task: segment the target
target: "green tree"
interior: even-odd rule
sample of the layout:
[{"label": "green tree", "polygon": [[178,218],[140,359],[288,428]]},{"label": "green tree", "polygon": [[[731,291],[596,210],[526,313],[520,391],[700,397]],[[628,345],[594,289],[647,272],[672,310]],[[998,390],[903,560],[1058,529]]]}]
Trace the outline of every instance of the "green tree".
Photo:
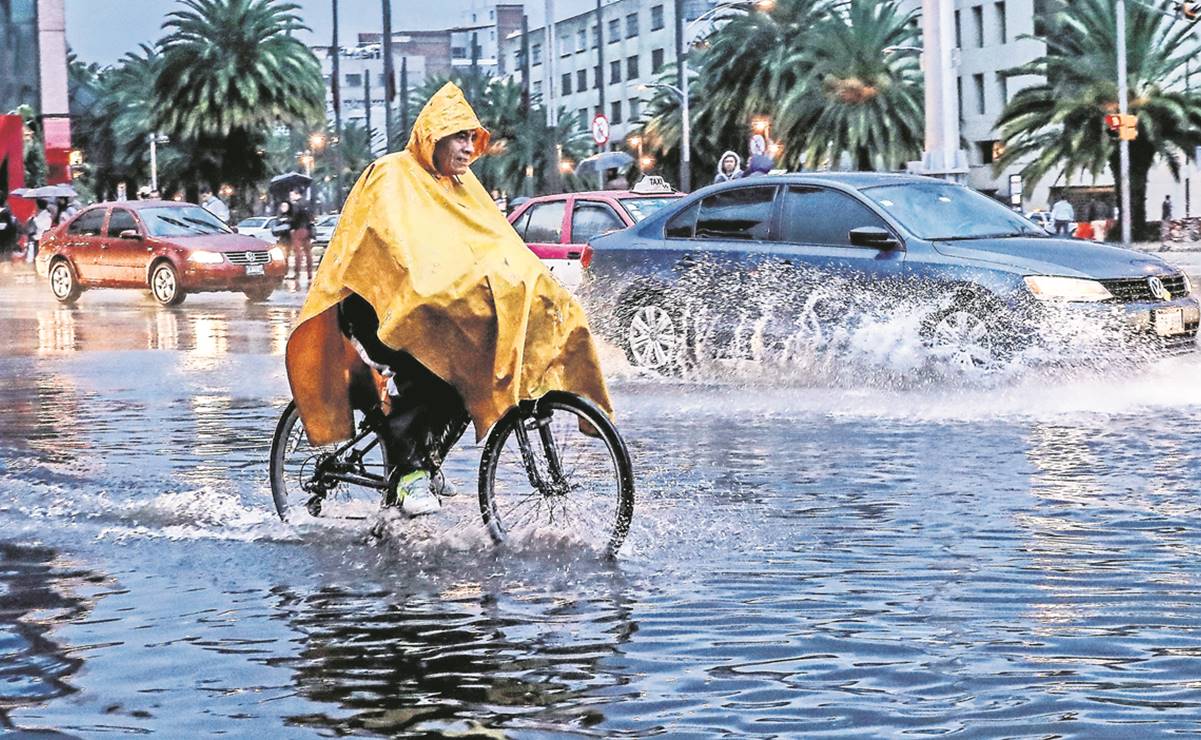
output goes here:
[{"label": "green tree", "polygon": [[[1005,151],[993,165],[998,172],[1012,165],[1024,162],[1023,176],[1032,183],[1059,169],[1069,178],[1084,171],[1096,177],[1108,169],[1118,182],[1118,147],[1104,132],[1103,116],[1118,112],[1116,70],[1117,15],[1112,0],[1076,0],[1062,4],[1047,17],[1047,30],[1039,39],[1046,42],[1046,54],[1006,73],[1010,75],[1040,75],[1045,81],[1014,94],[997,124]],[[1201,142],[1201,97],[1189,91],[1183,82],[1187,63],[1197,55],[1196,23],[1180,24],[1170,13],[1174,3],[1159,0],[1159,10],[1134,2],[1127,3],[1128,109],[1139,117],[1138,136],[1130,145],[1131,220],[1137,236],[1146,233],[1146,185],[1148,173],[1157,160],[1162,160],[1177,179],[1184,155]]]},{"label": "green tree", "polygon": [[804,43],[786,63],[796,76],[778,86],[779,99],[773,129],[776,138],[799,151],[784,151],[783,160],[787,165],[812,168],[834,166],[845,153],[850,155],[857,170],[895,169],[921,154],[924,138],[924,95],[918,57],[891,49],[921,43],[916,24],[916,10],[904,14],[895,3],[855,0],[824,14],[806,33]]},{"label": "green tree", "polygon": [[176,142],[183,156],[181,177],[192,188],[204,182],[249,185],[267,176],[264,160],[267,133],[274,125],[293,123],[306,130],[324,126],[324,86],[318,61],[311,51],[293,34],[306,29],[297,15],[298,5],[277,0],[182,0],[185,9],[170,13],[164,27],[168,33],[160,43],[162,62],[153,90],[157,106],[153,119],[156,126]]}]

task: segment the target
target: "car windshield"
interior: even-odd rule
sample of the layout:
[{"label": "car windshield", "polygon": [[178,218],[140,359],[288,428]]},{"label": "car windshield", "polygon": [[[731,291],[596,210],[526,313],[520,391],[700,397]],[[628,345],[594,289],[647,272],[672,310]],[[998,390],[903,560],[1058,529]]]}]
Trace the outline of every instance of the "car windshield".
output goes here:
[{"label": "car windshield", "polygon": [[266,217],[251,217],[253,218],[248,218],[236,224],[240,228],[252,228],[261,226],[266,223],[267,219]]},{"label": "car windshield", "polygon": [[668,205],[676,202],[677,197],[645,197],[643,198],[623,198],[618,200],[636,224],[654,213]]},{"label": "car windshield", "polygon": [[231,233],[228,227],[206,210],[198,206],[183,205],[148,208],[139,211],[151,236],[164,238]]},{"label": "car windshield", "polygon": [[937,240],[1014,237],[1019,236],[1046,237],[1046,233],[1025,218],[999,203],[964,186],[947,183],[922,182],[864,188],[862,192],[881,206],[910,232],[922,239]]}]

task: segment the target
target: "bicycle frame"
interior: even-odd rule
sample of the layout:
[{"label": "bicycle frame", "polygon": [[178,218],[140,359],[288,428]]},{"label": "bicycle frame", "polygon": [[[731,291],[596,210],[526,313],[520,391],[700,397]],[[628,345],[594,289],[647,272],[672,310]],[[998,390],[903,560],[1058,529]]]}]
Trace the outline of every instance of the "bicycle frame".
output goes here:
[{"label": "bicycle frame", "polygon": [[[322,486],[332,482],[342,482],[383,491],[389,488],[390,469],[381,477],[362,470],[362,457],[380,443],[380,432],[385,426],[374,424],[370,414],[360,423],[359,432],[352,439],[346,442],[326,458],[318,463],[310,482],[315,482],[320,478]],[[348,458],[343,459],[343,455],[371,433],[376,435],[374,440],[361,450],[355,449]],[[333,469],[327,469],[331,464]]]}]

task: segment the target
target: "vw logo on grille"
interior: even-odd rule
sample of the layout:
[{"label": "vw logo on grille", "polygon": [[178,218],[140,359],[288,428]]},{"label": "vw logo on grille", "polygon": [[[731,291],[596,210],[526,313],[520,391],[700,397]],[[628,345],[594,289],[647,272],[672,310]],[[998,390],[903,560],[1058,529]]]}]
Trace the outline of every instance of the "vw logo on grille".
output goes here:
[{"label": "vw logo on grille", "polygon": [[1160,278],[1155,276],[1148,277],[1148,286],[1153,296],[1160,300],[1166,301],[1171,300],[1171,294]]},{"label": "vw logo on grille", "polygon": [[245,252],[244,258],[246,262],[254,262],[254,252]]}]

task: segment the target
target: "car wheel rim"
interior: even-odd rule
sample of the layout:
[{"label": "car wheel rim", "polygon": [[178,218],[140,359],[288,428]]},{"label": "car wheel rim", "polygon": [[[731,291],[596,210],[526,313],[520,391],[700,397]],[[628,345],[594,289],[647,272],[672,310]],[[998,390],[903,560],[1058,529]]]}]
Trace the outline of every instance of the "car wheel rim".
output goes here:
[{"label": "car wheel rim", "polygon": [[63,298],[70,294],[71,286],[71,276],[68,268],[61,263],[55,266],[51,276],[51,287],[55,296],[59,298]]},{"label": "car wheel rim", "polygon": [[942,354],[961,366],[967,368],[986,368],[995,364],[996,358],[989,341],[989,331],[986,323],[979,317],[967,311],[960,310],[948,313],[935,325],[932,335],[934,345]]},{"label": "car wheel rim", "polygon": [[168,302],[173,298],[175,291],[175,281],[174,277],[169,269],[158,269],[154,275],[153,286],[155,295],[157,299],[163,302]]},{"label": "car wheel rim", "polygon": [[674,358],[679,345],[678,331],[670,314],[659,306],[652,305],[640,307],[631,318],[627,339],[635,365],[652,369],[657,369],[667,364]]}]

